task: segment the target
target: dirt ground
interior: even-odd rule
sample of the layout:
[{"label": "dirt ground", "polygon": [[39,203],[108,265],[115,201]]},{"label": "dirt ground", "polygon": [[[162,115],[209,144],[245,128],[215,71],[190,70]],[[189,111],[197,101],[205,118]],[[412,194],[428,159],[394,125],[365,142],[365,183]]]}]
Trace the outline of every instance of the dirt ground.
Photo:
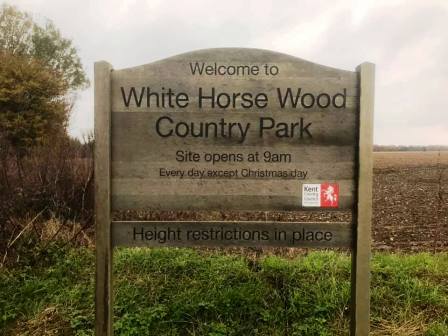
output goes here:
[{"label": "dirt ground", "polygon": [[376,152],[374,156],[373,223],[372,222],[374,248],[382,250],[394,249],[435,251],[448,249],[448,152]]},{"label": "dirt ground", "polygon": [[[425,152],[374,152],[373,204],[373,220],[372,224],[373,246],[374,250],[437,251],[448,250],[448,151],[443,152]],[[308,211],[298,212],[216,212],[126,212],[114,217],[115,219],[144,220],[264,220],[287,221],[320,221],[339,222],[351,220],[351,213],[339,211],[333,211],[324,213]]]}]

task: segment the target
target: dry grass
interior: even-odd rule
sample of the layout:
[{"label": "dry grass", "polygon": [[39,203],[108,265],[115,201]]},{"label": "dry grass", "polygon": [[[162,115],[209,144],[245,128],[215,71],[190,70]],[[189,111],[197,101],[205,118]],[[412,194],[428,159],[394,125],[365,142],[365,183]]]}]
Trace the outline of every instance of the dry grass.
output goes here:
[{"label": "dry grass", "polygon": [[374,326],[371,335],[374,336],[419,336],[424,335],[428,327],[428,322],[425,318],[423,313],[419,313],[404,320],[398,321],[386,320],[382,320]]},{"label": "dry grass", "polygon": [[66,336],[73,335],[73,332],[69,322],[64,319],[60,313],[58,306],[49,306],[30,319],[25,321],[21,321],[17,323],[16,327],[10,330],[11,336]]},{"label": "dry grass", "polygon": [[40,229],[38,230],[40,234],[40,241],[52,241],[56,240],[66,242],[74,241],[76,238],[76,242],[84,246],[90,247],[94,247],[94,243],[92,238],[88,235],[83,227],[80,223],[69,221],[62,222],[56,219],[52,218],[40,224]]}]

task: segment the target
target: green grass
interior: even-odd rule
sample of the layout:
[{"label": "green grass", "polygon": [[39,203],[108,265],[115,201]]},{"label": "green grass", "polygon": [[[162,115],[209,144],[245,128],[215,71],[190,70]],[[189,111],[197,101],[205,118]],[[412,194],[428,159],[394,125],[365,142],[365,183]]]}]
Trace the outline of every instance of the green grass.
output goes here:
[{"label": "green grass", "polygon": [[[114,326],[117,335],[207,335],[211,336],[228,335],[346,335],[348,326],[350,287],[350,257],[339,252],[315,252],[290,260],[269,255],[255,261],[242,255],[229,255],[222,252],[202,252],[190,249],[120,249],[114,256],[115,283]],[[37,258],[25,258],[18,266],[0,269],[0,335],[92,335],[94,322],[94,255],[89,249],[62,248],[54,246]],[[448,335],[448,254],[419,254],[405,255],[381,253],[374,255],[372,263],[372,335]]]}]

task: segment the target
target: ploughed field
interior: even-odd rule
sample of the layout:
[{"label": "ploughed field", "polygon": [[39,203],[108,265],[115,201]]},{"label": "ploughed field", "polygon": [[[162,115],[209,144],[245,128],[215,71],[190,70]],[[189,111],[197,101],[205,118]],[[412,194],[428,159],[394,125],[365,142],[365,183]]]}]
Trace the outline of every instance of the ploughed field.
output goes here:
[{"label": "ploughed field", "polygon": [[448,152],[374,152],[373,209],[373,220],[372,224],[374,248],[379,249],[427,250],[446,250],[448,246]]},{"label": "ploughed field", "polygon": [[[420,152],[374,152],[373,203],[373,218],[372,222],[373,248],[379,250],[432,251],[448,250],[448,151],[422,151]],[[115,215],[115,219],[144,220],[253,220],[341,222],[351,220],[351,213],[340,211],[329,211],[325,213],[314,211],[290,212],[223,212],[219,211],[211,212],[185,212],[127,212]]]}]

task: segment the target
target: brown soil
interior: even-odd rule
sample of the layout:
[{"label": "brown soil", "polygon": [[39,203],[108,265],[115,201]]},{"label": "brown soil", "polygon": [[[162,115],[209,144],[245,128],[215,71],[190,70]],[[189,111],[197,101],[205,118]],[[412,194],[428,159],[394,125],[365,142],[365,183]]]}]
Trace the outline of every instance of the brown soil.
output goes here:
[{"label": "brown soil", "polygon": [[446,250],[448,246],[448,152],[397,152],[374,153],[373,230],[374,248],[382,249],[425,250],[429,251]]}]

